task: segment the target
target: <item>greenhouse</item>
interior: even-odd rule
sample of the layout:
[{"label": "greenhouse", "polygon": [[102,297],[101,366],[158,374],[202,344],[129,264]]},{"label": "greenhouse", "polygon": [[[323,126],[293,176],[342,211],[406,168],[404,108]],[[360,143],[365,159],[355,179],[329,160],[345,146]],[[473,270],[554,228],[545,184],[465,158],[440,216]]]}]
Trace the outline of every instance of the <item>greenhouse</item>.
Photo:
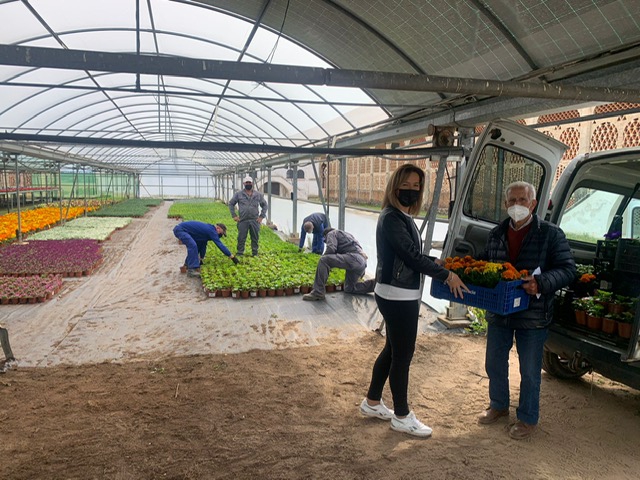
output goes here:
[{"label": "greenhouse", "polygon": [[[565,150],[555,173],[540,179],[553,186],[575,156],[640,146],[640,5],[637,0],[430,0],[0,0],[0,287],[1,399],[3,478],[178,478],[346,478],[418,478],[490,480],[496,478],[633,478],[640,467],[632,448],[638,436],[636,393],[595,376],[571,389],[544,375],[541,398],[545,416],[538,437],[517,450],[518,466],[513,465],[513,444],[501,439],[502,427],[483,429],[474,420],[487,401],[488,380],[484,370],[486,320],[482,309],[431,296],[429,276],[420,284],[417,334],[409,390],[413,407],[436,431],[429,445],[389,433],[388,423],[355,415],[371,378],[371,366],[388,340],[383,317],[373,292],[346,292],[347,270],[331,267],[322,301],[302,301],[312,289],[322,256],[313,251],[318,232],[305,234],[304,220],[323,213],[329,226],[353,235],[366,265],[359,280],[374,282],[378,258],[376,230],[389,179],[400,165],[411,163],[424,173],[425,191],[413,220],[423,254],[442,258],[444,240],[452,234],[449,216],[461,198],[462,183],[478,142],[495,132],[486,127],[497,119],[530,131]],[[265,199],[255,244],[250,231],[241,232],[232,200],[249,182]],[[175,228],[186,222],[201,222],[217,233],[196,256],[197,269]],[[482,179],[484,189],[503,192],[488,172]],[[523,162],[514,168],[523,179],[537,174]],[[505,156],[499,149],[487,162],[501,170]],[[482,206],[496,216],[507,213],[498,203]],[[588,436],[598,430],[598,443]]]}]

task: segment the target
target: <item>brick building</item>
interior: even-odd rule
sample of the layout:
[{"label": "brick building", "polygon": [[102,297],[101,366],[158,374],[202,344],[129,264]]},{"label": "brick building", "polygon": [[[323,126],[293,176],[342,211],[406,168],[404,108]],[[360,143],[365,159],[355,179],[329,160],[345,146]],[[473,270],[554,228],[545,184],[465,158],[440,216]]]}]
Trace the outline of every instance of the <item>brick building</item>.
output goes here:
[{"label": "brick building", "polygon": [[[640,146],[640,104],[612,103],[546,114],[536,117],[517,120],[522,124],[531,125],[538,130],[564,143],[568,146],[556,174],[557,179],[571,159],[584,153],[628,147]],[[380,205],[389,176],[400,164],[410,162],[426,170],[428,187],[425,194],[425,207],[428,208],[434,187],[438,164],[425,159],[411,160],[409,156],[403,159],[399,156],[400,161],[377,157],[357,157],[347,159],[347,204]],[[332,161],[321,165],[322,187],[326,198],[333,202],[338,201],[339,179],[339,161]],[[446,176],[437,209],[442,213],[446,213],[450,196],[450,186]],[[431,139],[425,136],[400,142],[401,146],[429,143]],[[448,168],[448,176],[453,181],[456,170],[455,163],[449,163]],[[477,136],[485,127],[477,126],[475,132]],[[375,148],[390,148],[390,145],[379,145]]]}]

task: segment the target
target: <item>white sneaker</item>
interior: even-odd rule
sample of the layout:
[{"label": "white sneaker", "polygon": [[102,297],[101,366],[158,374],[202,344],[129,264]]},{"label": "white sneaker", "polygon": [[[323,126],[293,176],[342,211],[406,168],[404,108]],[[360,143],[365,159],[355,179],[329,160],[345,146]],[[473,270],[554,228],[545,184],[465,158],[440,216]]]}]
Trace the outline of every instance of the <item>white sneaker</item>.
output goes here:
[{"label": "white sneaker", "polygon": [[391,421],[391,429],[401,432],[420,437],[430,437],[432,433],[432,429],[422,423],[416,418],[414,413],[410,412],[405,418],[399,418],[394,415]]},{"label": "white sneaker", "polygon": [[394,414],[393,410],[387,408],[381,399],[379,404],[374,406],[368,404],[366,397],[361,403],[360,408],[360,412],[364,415],[370,417],[378,418],[384,420],[390,420],[393,418]]}]

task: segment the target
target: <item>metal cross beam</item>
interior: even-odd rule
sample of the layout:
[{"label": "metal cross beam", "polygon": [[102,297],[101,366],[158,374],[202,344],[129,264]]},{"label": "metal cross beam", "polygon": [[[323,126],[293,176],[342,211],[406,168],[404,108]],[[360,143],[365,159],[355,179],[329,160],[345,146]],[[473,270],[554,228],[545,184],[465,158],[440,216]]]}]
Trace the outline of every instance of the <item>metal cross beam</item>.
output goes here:
[{"label": "metal cross beam", "polygon": [[493,80],[447,77],[428,75],[341,69],[329,69],[284,65],[249,63],[201,59],[76,50],[13,45],[0,45],[0,64],[16,66],[159,75],[199,78],[212,78],[243,81],[287,83],[292,84],[337,86],[367,89],[386,89],[402,91],[413,91],[479,95],[573,100],[579,102],[595,101],[640,103],[640,91],[633,89],[620,89],[553,84],[530,81],[517,81],[505,82]]}]

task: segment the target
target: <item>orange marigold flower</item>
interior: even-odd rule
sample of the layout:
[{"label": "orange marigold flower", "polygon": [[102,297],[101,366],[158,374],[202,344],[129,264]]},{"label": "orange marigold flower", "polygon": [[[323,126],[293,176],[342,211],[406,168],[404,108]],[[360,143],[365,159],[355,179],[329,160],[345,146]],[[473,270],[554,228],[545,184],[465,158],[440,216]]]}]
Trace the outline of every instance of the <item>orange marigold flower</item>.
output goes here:
[{"label": "orange marigold flower", "polygon": [[502,273],[502,278],[506,280],[515,280],[519,278],[519,277],[517,273],[510,269],[506,270]]},{"label": "orange marigold flower", "polygon": [[588,283],[595,280],[596,278],[596,276],[592,274],[588,273],[586,273],[582,275],[579,280],[582,283]]}]

